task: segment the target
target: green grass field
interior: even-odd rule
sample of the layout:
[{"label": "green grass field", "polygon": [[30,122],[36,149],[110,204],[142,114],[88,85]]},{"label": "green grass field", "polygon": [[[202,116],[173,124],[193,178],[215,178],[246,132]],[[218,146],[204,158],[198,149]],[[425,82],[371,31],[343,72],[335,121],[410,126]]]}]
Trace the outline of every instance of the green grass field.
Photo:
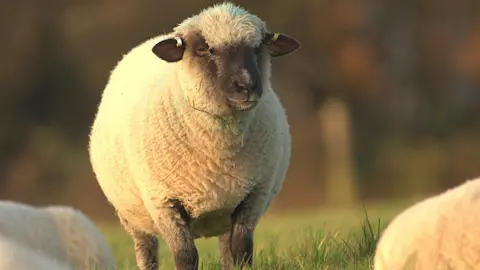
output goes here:
[{"label": "green grass field", "polygon": [[[394,205],[382,205],[359,207],[355,209],[336,209],[324,210],[317,212],[275,215],[271,214],[264,217],[255,231],[254,242],[254,269],[372,269],[374,251],[380,233],[395,214],[407,205],[402,203]],[[118,224],[101,226],[112,248],[120,269],[137,269],[132,241]],[[196,245],[199,252],[201,269],[221,269],[218,257],[218,246],[216,238],[196,240]],[[160,269],[174,269],[172,256],[160,237]]]}]

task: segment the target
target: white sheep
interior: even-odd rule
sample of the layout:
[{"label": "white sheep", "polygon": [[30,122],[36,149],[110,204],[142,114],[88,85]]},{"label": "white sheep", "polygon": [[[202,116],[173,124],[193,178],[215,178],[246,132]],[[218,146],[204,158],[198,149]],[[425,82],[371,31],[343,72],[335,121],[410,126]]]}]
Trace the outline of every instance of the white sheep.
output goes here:
[{"label": "white sheep", "polygon": [[57,261],[57,262],[46,256],[37,253],[31,250],[23,245],[19,244],[8,237],[4,236],[0,234],[0,270],[71,270],[75,269],[67,265]]},{"label": "white sheep", "polygon": [[480,263],[480,177],[466,182],[456,187],[421,201],[406,209],[394,218],[383,233],[378,243],[374,260],[374,270],[427,269],[479,269]]},{"label": "white sheep", "polygon": [[91,265],[99,269],[116,269],[116,264],[113,255],[105,239],[102,234],[91,220],[79,210],[66,206],[54,205],[43,207],[37,207],[22,203],[11,201],[0,201],[0,234],[5,236],[21,245],[26,247],[39,254],[75,267],[79,269],[90,269]]},{"label": "white sheep", "polygon": [[252,265],[253,233],[259,220],[283,185],[290,159],[291,139],[285,111],[270,84],[271,65],[269,59],[292,53],[301,45],[288,35],[270,33],[262,20],[238,6],[225,2],[210,7],[182,22],[170,33],[147,40],[124,55],[112,72],[101,99],[90,134],[89,150],[92,166],[100,186],[111,204],[116,208],[120,221],[133,238],[138,266],[142,269],[158,269],[157,234],[164,239],[174,256],[176,269],[198,269],[198,256],[194,238],[219,236],[221,260],[225,268],[234,265]]}]

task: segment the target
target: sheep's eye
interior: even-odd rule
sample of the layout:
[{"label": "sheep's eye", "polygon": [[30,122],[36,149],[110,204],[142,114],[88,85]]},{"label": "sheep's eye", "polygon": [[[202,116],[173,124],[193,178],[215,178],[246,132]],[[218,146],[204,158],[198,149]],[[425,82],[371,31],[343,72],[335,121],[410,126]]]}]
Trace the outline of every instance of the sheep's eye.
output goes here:
[{"label": "sheep's eye", "polygon": [[201,48],[197,48],[197,52],[201,54],[207,53],[208,49],[209,48],[203,47],[199,47]]},{"label": "sheep's eye", "polygon": [[213,49],[208,47],[209,46],[204,46],[197,48],[197,50],[196,50],[198,55],[201,56],[206,56],[213,53],[214,50]]},{"label": "sheep's eye", "polygon": [[197,48],[196,51],[197,55],[202,57],[205,56],[213,55],[215,53],[215,49],[208,46],[208,44],[206,44],[202,46]]}]

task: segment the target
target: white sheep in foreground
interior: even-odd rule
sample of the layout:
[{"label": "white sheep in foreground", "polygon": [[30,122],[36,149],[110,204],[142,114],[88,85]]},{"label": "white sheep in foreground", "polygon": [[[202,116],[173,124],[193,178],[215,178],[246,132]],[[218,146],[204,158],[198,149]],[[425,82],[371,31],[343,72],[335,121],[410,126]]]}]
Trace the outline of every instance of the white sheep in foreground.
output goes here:
[{"label": "white sheep in foreground", "polygon": [[79,210],[66,206],[55,206],[37,207],[17,202],[9,201],[0,201],[0,234],[37,253],[66,264],[73,266],[77,269],[90,269],[91,266],[97,269],[116,269],[116,264],[111,251],[105,239],[102,234],[91,220]]},{"label": "white sheep in foreground", "polygon": [[56,262],[47,256],[41,255],[31,250],[23,245],[19,244],[7,237],[0,234],[0,270],[73,270],[73,268],[66,265],[62,263]]},{"label": "white sheep in foreground", "polygon": [[448,269],[480,269],[480,177],[464,183],[435,196],[430,197],[408,208],[394,218],[383,233],[378,243],[374,260],[374,270],[383,270],[417,269],[421,270]]},{"label": "white sheep in foreground", "polygon": [[252,265],[253,232],[260,219],[283,184],[289,164],[291,148],[291,139],[285,111],[270,83],[271,68],[270,59],[291,53],[301,46],[296,40],[284,34],[275,34],[268,31],[265,22],[240,7],[227,2],[212,6],[185,20],[174,28],[173,32],[147,40],[124,55],[112,72],[102,96],[90,134],[89,150],[92,166],[100,186],[111,204],[116,208],[120,221],[133,238],[138,266],[142,269],[158,269],[157,234],[163,238],[174,256],[176,269],[198,269],[198,255],[194,238],[219,236],[221,260],[225,268],[234,265]]}]

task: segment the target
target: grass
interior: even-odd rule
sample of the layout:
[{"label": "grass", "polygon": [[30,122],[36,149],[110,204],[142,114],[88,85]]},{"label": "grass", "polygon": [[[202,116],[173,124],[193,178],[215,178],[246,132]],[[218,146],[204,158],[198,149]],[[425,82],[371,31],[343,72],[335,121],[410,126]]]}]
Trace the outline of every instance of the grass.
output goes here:
[{"label": "grass", "polygon": [[[309,269],[372,269],[374,251],[381,232],[386,226],[389,220],[402,208],[398,205],[392,206],[380,205],[376,207],[371,207],[355,209],[335,209],[325,210],[313,213],[294,213],[278,215],[268,215],[264,217],[255,231],[254,240],[254,264],[253,269]],[[132,241],[118,224],[101,226],[111,246],[119,266],[119,270],[137,269]],[[211,270],[221,269],[218,256],[218,243],[216,237],[207,239],[198,239],[196,243],[200,258],[200,269]],[[160,237],[160,269],[174,269],[172,256]]]}]

